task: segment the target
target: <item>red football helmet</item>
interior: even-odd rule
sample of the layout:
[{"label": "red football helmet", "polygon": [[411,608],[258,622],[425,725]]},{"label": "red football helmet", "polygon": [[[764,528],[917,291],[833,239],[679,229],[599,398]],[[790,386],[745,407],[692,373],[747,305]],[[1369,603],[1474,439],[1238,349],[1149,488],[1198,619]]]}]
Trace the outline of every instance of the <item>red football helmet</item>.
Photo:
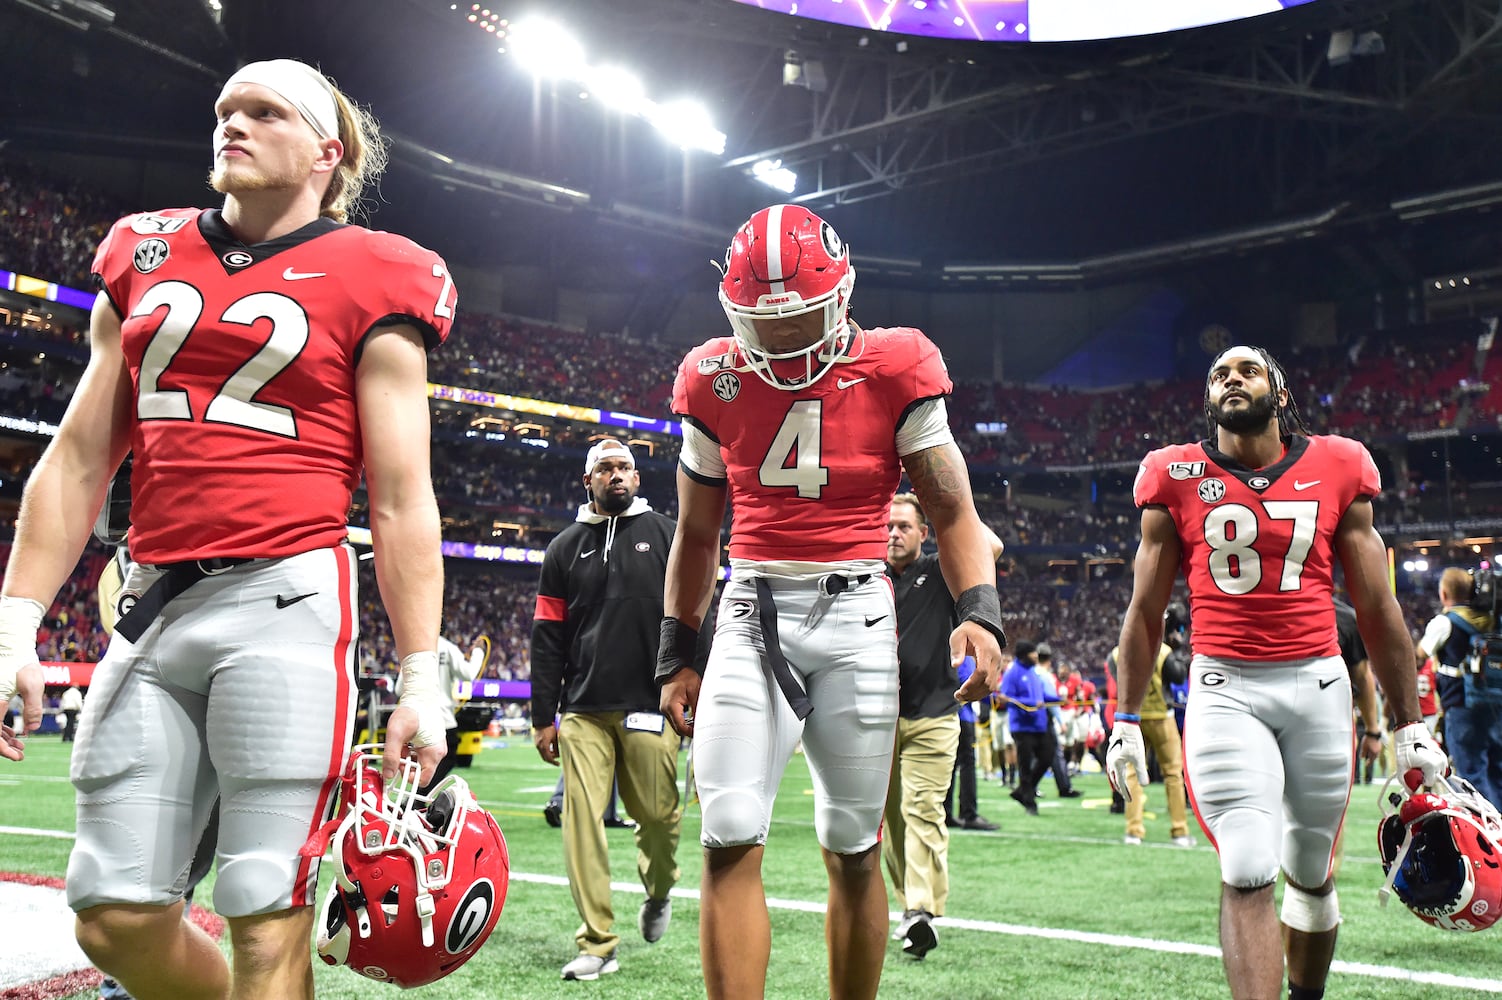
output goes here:
[{"label": "red football helmet", "polygon": [[1097,713],[1091,712],[1085,742],[1088,750],[1094,751],[1104,744],[1106,735],[1102,721]]},{"label": "red football helmet", "polygon": [[[727,250],[719,296],[739,346],[756,374],[774,388],[798,391],[825,375],[841,355],[847,336],[847,311],[855,274],[845,245],[829,224],[808,210],[797,205],[775,205],[757,212],[737,232]],[[823,310],[823,334],[816,342],[796,350],[776,354],[765,347],[757,334],[754,320],[797,316],[817,310]],[[782,376],[774,372],[770,362],[803,360],[802,375]]]},{"label": "red football helmet", "polygon": [[[509,880],[509,862],[505,840],[493,817],[480,807],[464,780],[450,775],[424,795],[417,794],[419,769],[415,761],[405,760],[397,779],[388,785],[381,777],[381,747],[366,745],[352,750],[341,784],[341,814],[334,820],[333,857],[337,882],[328,895],[316,949],[327,965],[345,964],[362,976],[408,988],[429,984],[453,972],[473,956],[492,932],[503,907]],[[322,835],[309,844],[322,854]]]},{"label": "red football helmet", "polygon": [[1379,896],[1383,903],[1392,892],[1420,919],[1441,929],[1472,932],[1488,928],[1502,916],[1502,815],[1464,779],[1449,775],[1436,786],[1424,789],[1410,788],[1405,781],[1396,781],[1400,793],[1390,793],[1379,830],[1379,851],[1388,879]]}]

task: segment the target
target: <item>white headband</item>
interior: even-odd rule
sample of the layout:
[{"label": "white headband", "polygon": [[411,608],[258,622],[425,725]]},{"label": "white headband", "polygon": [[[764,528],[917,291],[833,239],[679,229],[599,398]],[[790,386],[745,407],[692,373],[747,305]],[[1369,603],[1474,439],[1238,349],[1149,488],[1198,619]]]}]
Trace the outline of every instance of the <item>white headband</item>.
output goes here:
[{"label": "white headband", "polygon": [[224,91],[237,84],[253,84],[266,87],[293,106],[320,137],[326,139],[339,137],[336,105],[331,85],[323,75],[313,68],[299,61],[288,59],[277,59],[247,64],[230,77],[224,87]]},{"label": "white headband", "polygon": [[635,467],[634,456],[628,446],[616,440],[602,440],[593,446],[587,453],[585,471],[586,475],[592,474],[596,465],[601,461],[608,458],[624,458],[631,468]]}]

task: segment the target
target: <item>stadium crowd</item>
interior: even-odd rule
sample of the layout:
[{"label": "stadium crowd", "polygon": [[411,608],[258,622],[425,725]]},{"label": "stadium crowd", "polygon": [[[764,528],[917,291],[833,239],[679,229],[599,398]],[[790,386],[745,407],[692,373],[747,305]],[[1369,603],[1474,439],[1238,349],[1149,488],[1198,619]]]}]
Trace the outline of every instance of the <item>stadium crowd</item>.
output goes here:
[{"label": "stadium crowd", "polygon": [[[1502,358],[1494,358],[1477,319],[1350,339],[1329,348],[1290,350],[1284,359],[1307,421],[1315,431],[1433,430],[1464,424],[1502,426]],[[1109,503],[1037,504],[1002,488],[977,487],[977,508],[1013,553],[1039,551],[1066,559],[1012,558],[1001,591],[1012,637],[1049,641],[1061,659],[1098,678],[1129,595],[1129,557],[1139,526],[1124,489]],[[1054,466],[1111,466],[1127,478],[1145,451],[1162,443],[1199,438],[1205,428],[1196,407],[1182,405],[1200,391],[1196,376],[1097,392],[959,379],[950,406],[951,421],[973,469],[1001,483],[1005,471]],[[434,406],[434,480],[450,537],[539,548],[571,519],[581,495],[575,460],[604,429],[594,425],[444,401]],[[621,334],[580,332],[525,319],[463,313],[445,347],[433,355],[429,378],[435,383],[649,416],[663,416],[681,346]],[[88,269],[99,238],[121,208],[79,185],[53,178],[12,157],[0,155],[0,266],[78,287],[89,287]],[[536,576],[531,568],[450,560],[444,634],[461,643],[487,633],[495,644],[485,675],[524,681]],[[77,326],[0,310],[0,412],[12,417],[58,420],[87,359],[86,338]],[[42,658],[91,661],[103,653],[104,639],[91,603],[103,553],[92,550],[50,611]],[[1426,483],[1398,483],[1382,498],[1380,521],[1495,515],[1491,497],[1458,477],[1442,504]],[[361,664],[370,673],[395,668],[393,647],[372,579],[363,585]],[[1403,596],[1411,630],[1418,628],[1435,606],[1430,589]],[[652,435],[649,458],[668,470],[676,460],[677,440]],[[671,489],[648,499],[671,515]]]}]

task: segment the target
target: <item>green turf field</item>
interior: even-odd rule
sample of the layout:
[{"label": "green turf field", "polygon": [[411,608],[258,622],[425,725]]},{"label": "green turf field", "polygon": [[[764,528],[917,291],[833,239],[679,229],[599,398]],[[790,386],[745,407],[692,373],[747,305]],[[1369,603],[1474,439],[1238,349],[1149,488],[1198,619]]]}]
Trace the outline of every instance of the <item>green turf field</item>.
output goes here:
[{"label": "green turf field", "polygon": [[[1097,773],[1076,780],[1085,797],[1059,801],[1047,779],[1040,817],[1027,817],[997,783],[982,782],[980,811],[1002,827],[998,833],[956,832],[951,841],[952,891],[938,949],[922,962],[909,961],[891,941],[881,996],[1050,1000],[1189,1000],[1226,996],[1216,945],[1218,868],[1212,849],[1169,847],[1166,818],[1149,819],[1149,843],[1133,847],[1122,845],[1122,817],[1109,814],[1107,782]],[[501,824],[509,843],[514,878],[498,928],[478,956],[457,974],[416,994],[436,998],[544,998],[595,995],[628,998],[702,997],[697,944],[698,811],[691,806],[684,819],[683,876],[670,930],[657,946],[641,943],[634,926],[641,895],[630,831],[611,832],[621,971],[594,983],[564,983],[559,970],[574,954],[572,935],[578,922],[565,882],[559,833],[545,824],[540,812],[557,774],[526,744],[489,747],[463,775]],[[1344,920],[1329,997],[1455,1000],[1502,992],[1502,937],[1496,929],[1477,935],[1446,934],[1426,926],[1396,903],[1379,910],[1380,866],[1375,858],[1376,785],[1355,790],[1340,888]],[[774,938],[768,997],[801,999],[826,996],[821,910],[826,883],[813,832],[811,786],[802,757],[796,757],[781,788],[767,854],[766,875]],[[7,807],[0,870],[61,876],[71,842],[24,831],[72,831],[72,794],[66,779],[68,746],[51,736],[31,739],[25,763],[0,769]],[[318,996],[365,1000],[394,990],[320,964],[317,973]],[[1161,806],[1161,787],[1153,786],[1148,807]]]}]

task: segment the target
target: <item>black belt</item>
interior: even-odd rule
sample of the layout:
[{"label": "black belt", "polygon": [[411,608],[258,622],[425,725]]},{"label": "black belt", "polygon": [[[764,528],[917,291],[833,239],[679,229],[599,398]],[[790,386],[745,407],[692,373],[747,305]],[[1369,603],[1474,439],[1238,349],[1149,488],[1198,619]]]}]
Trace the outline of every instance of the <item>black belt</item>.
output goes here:
[{"label": "black belt", "polygon": [[832,597],[842,593],[853,586],[859,586],[870,580],[873,574],[863,574],[852,577],[836,574],[832,574],[820,579],[819,586],[821,594]]},{"label": "black belt", "polygon": [[131,642],[136,642],[169,602],[181,594],[198,581],[255,560],[251,558],[214,558],[161,565],[161,574],[117,621],[115,631]]}]

